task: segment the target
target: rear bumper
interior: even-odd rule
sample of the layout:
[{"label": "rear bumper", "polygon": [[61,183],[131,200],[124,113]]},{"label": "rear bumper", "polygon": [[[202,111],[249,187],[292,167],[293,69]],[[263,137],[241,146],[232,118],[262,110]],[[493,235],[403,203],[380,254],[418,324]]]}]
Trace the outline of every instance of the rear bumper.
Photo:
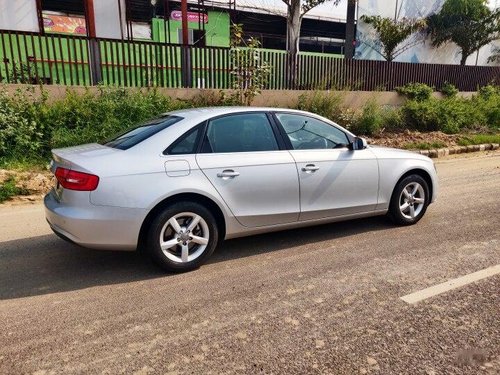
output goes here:
[{"label": "rear bumper", "polygon": [[88,248],[108,250],[127,250],[131,251],[137,249],[140,228],[147,213],[147,210],[114,207],[96,206],[90,203],[86,206],[74,206],[59,202],[52,191],[45,196],[44,201],[46,218],[52,230],[62,238]]}]

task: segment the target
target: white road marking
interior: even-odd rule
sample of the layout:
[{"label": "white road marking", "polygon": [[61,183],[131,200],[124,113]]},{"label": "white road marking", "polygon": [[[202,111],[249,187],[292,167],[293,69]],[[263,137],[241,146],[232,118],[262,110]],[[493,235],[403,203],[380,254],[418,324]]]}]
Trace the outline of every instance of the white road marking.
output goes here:
[{"label": "white road marking", "polygon": [[426,299],[440,294],[463,286],[477,281],[500,273],[500,264],[457,278],[449,280],[445,282],[419,291],[400,297],[401,299],[409,304],[413,304]]}]

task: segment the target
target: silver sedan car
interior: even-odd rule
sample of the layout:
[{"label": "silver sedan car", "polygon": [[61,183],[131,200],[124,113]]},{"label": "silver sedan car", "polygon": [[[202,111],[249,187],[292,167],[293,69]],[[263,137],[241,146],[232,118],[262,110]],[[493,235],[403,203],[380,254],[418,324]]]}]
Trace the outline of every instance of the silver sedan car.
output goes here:
[{"label": "silver sedan car", "polygon": [[144,249],[160,266],[170,271],[184,271],[193,269],[205,263],[221,240],[255,234],[356,218],[387,214],[399,225],[415,224],[422,218],[429,204],[436,199],[438,183],[432,159],[413,153],[395,149],[367,146],[366,141],[327,119],[308,112],[274,108],[218,107],[201,109],[188,109],[168,113],[132,129],[102,144],[92,144],[53,150],[52,170],[58,183],[45,198],[46,218],[53,231],[63,238],[88,248],[128,250]]}]

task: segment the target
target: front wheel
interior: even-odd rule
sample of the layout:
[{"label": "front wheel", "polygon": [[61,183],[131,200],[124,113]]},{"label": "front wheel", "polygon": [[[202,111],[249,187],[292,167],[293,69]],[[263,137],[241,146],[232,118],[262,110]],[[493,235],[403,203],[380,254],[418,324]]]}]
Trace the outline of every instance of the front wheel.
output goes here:
[{"label": "front wheel", "polygon": [[178,272],[188,271],[197,268],[207,260],[213,252],[218,242],[218,230],[215,219],[207,208],[195,202],[179,202],[168,207],[153,220],[148,235],[148,251],[154,261],[167,271]]},{"label": "front wheel", "polygon": [[410,175],[399,181],[394,190],[391,200],[389,210],[389,215],[394,222],[399,225],[411,225],[416,223],[422,218],[426,211],[429,201],[429,189],[426,181],[420,175]]}]

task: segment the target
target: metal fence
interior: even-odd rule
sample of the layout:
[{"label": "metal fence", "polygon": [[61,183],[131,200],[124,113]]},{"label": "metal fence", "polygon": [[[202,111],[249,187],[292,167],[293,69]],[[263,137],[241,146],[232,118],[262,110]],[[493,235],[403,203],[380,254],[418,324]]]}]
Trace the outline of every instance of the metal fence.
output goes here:
[{"label": "metal fence", "polygon": [[[153,86],[175,88],[186,87],[220,89],[231,88],[233,79],[231,72],[234,68],[230,49],[218,47],[185,47],[175,44],[107,39],[92,39],[85,37],[59,34],[41,35],[36,33],[5,31],[0,30],[0,83],[34,83],[73,85],[91,85],[100,84],[133,87],[148,87]],[[461,91],[476,91],[478,87],[493,83],[500,84],[500,67],[447,65],[443,64],[419,64],[363,60],[348,60],[331,55],[300,54],[297,78],[293,85],[286,81],[287,55],[285,51],[259,50],[260,60],[272,66],[266,89],[296,89],[377,90],[390,90],[411,82],[422,82],[439,89],[445,82],[453,84]]]}]

